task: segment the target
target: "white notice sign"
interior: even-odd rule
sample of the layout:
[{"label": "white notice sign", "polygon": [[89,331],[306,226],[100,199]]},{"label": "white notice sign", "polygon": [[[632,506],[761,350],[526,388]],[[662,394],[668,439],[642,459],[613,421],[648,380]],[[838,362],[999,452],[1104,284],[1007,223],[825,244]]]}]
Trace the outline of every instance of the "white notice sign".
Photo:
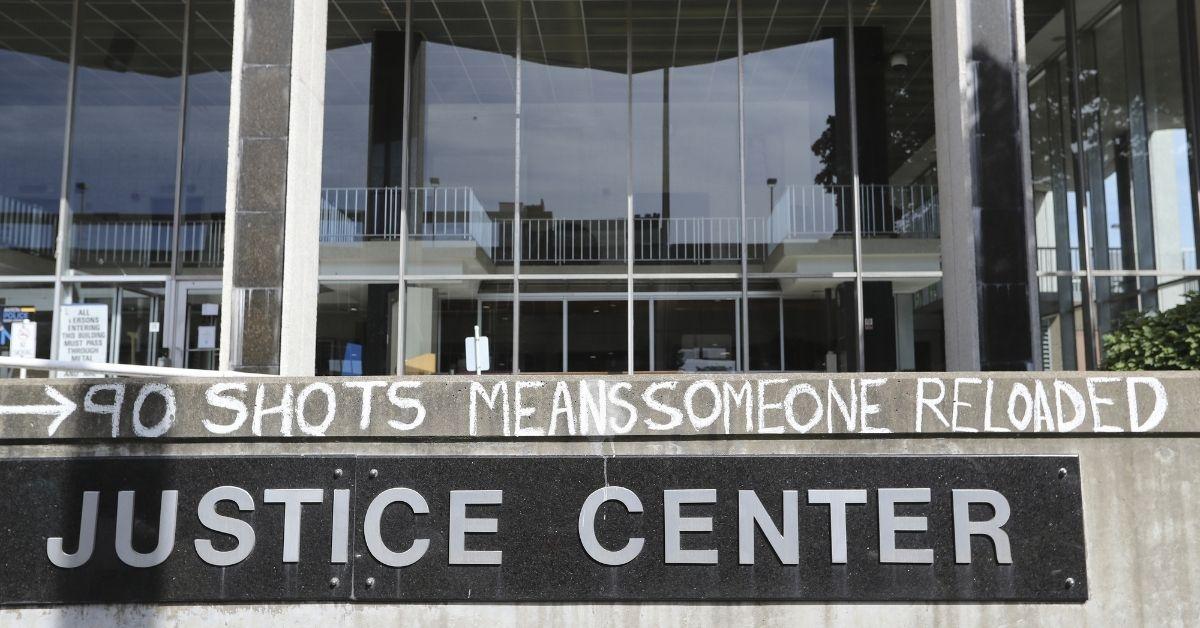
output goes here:
[{"label": "white notice sign", "polygon": [[[108,348],[108,306],[104,304],[62,304],[59,314],[61,318],[61,330],[58,347],[58,359],[68,361],[81,361],[101,363],[107,362]],[[92,375],[85,373],[75,373],[65,372],[60,375],[66,377],[86,377]]]},{"label": "white notice sign", "polygon": [[27,320],[13,322],[11,326],[10,357],[19,358],[36,358],[37,332],[37,323]]},{"label": "white notice sign", "polygon": [[198,328],[196,349],[212,349],[216,347],[216,326],[199,326]]},{"label": "white notice sign", "polygon": [[480,372],[490,370],[490,354],[488,337],[483,336],[465,338],[466,364],[466,369],[471,372]]}]

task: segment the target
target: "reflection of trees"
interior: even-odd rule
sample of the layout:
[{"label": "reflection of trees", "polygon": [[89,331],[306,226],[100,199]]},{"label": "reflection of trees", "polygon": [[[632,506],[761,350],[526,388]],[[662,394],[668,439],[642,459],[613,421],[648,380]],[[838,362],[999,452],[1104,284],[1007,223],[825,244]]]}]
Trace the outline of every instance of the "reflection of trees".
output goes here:
[{"label": "reflection of trees", "polygon": [[837,183],[837,166],[835,162],[836,154],[836,115],[829,115],[826,120],[826,128],[812,145],[811,149],[818,158],[823,167],[814,177],[814,182],[825,187],[827,191],[834,192],[833,188]]}]

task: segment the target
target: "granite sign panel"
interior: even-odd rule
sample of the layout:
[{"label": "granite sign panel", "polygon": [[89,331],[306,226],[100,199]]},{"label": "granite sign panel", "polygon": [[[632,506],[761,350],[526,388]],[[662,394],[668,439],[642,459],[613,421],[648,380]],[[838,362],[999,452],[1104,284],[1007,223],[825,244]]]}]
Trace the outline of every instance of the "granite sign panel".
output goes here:
[{"label": "granite sign panel", "polygon": [[530,457],[212,456],[0,460],[0,497],[7,506],[0,538],[0,602],[7,605],[108,602],[358,601],[362,602],[549,601],[977,601],[1084,602],[1087,590],[1078,459],[1072,456],[633,456]]}]

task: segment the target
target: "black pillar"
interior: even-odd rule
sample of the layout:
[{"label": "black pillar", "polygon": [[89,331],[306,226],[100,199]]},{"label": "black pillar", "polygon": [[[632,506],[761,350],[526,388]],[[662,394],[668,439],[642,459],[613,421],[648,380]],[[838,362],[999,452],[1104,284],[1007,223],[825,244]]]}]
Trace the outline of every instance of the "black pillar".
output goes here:
[{"label": "black pillar", "polygon": [[938,156],[948,363],[950,370],[1033,370],[1038,368],[1037,285],[1035,275],[1035,243],[1028,145],[1027,103],[1023,37],[1021,33],[1022,0],[962,0],[933,3],[935,100],[938,128]]}]

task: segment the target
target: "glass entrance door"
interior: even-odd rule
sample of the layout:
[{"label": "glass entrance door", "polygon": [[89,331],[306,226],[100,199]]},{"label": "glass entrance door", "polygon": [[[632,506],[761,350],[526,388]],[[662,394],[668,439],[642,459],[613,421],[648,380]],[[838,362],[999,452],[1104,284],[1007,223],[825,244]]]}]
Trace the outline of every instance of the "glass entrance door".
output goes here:
[{"label": "glass entrance door", "polygon": [[176,283],[175,300],[175,313],[171,320],[174,327],[174,334],[168,350],[158,363],[162,365],[172,365],[185,368],[217,370],[219,361],[221,282],[199,281],[188,281]]}]

